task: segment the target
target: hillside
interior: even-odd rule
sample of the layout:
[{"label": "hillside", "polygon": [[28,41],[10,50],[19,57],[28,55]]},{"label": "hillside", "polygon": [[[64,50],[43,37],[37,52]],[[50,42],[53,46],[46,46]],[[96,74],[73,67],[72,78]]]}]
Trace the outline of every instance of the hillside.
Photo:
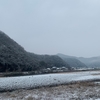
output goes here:
[{"label": "hillside", "polygon": [[37,59],[39,62],[41,67],[47,68],[48,66],[50,68],[55,66],[58,67],[63,67],[64,66],[68,68],[69,70],[70,68],[70,66],[58,56],[56,55],[38,55],[33,53],[29,53],[30,57],[33,58]]},{"label": "hillside", "polygon": [[11,71],[29,71],[40,70],[44,68],[45,67],[50,67],[55,66],[59,67],[62,66],[60,67],[64,66],[69,67],[69,65],[64,62],[61,58],[57,56],[53,56],[45,55],[45,56],[33,54],[28,52],[24,50],[24,48],[17,43],[3,32],[1,30],[0,32],[0,72]]},{"label": "hillside", "polygon": [[100,68],[100,56],[96,57],[94,57],[88,58],[81,57],[77,58],[82,62],[84,63],[89,67],[96,68]]},{"label": "hillside", "polygon": [[83,57],[79,57],[71,56],[62,54],[58,53],[60,54],[56,54],[60,57],[72,67],[74,66],[75,67],[80,67],[78,66],[82,67],[95,68],[100,68],[100,56],[87,58]]},{"label": "hillside", "polygon": [[8,36],[4,33],[0,31],[0,71],[21,71],[32,70],[36,70],[38,67],[38,63],[36,59],[32,60],[30,56],[28,54],[24,49],[23,47],[22,47],[13,40]]},{"label": "hillside", "polygon": [[60,54],[56,54],[60,57],[67,63],[72,67],[75,68],[86,68],[87,66],[76,58],[77,57],[72,56],[68,56],[63,54],[58,53]]}]

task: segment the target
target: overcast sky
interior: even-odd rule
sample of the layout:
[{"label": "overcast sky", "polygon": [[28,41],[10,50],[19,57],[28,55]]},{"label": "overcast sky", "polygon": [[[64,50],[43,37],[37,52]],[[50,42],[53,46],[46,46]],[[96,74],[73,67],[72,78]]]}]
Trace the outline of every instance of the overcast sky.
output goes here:
[{"label": "overcast sky", "polygon": [[0,0],[0,30],[4,32],[8,35],[14,40],[22,46],[23,46],[25,50],[38,54],[53,54],[62,53],[67,55],[78,56],[89,57],[96,56],[100,56],[100,0]]}]

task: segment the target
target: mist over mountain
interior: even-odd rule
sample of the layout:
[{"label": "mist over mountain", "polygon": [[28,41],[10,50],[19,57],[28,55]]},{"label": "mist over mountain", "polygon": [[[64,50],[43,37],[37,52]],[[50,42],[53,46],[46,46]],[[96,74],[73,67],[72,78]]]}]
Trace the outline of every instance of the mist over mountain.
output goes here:
[{"label": "mist over mountain", "polygon": [[5,32],[0,31],[0,70],[1,72],[10,71],[35,71],[40,70],[44,68],[51,68],[55,66],[58,67],[68,67],[66,68],[71,69],[71,67],[78,68],[84,68],[89,67],[96,68],[100,68],[100,56],[96,57],[87,58],[81,57],[70,56],[62,54],[58,53],[60,54],[54,55],[40,55],[32,53],[25,51],[23,47],[21,46],[16,42],[4,33]]},{"label": "mist over mountain", "polygon": [[77,57],[65,55],[60,53],[56,54],[60,57],[67,63],[72,67],[75,68],[86,68],[87,67],[84,63],[77,59]]},{"label": "mist over mountain", "polygon": [[87,58],[83,57],[78,57],[66,55],[58,53],[57,55],[63,59],[65,61],[72,67],[72,66],[76,67],[80,66],[81,67],[96,68],[100,68],[100,56]]},{"label": "mist over mountain", "polygon": [[54,67],[52,66],[60,67],[64,66],[69,68],[70,66],[66,63],[59,57],[55,55],[56,56],[42,55],[38,55],[31,53],[28,52],[24,50],[24,48],[17,43],[3,32],[1,30],[0,33],[0,70],[1,72],[10,71],[29,71],[40,70],[44,68],[45,67]]},{"label": "mist over mountain", "polygon": [[76,58],[85,64],[89,67],[96,68],[100,68],[100,56],[96,57],[94,57],[86,58],[82,57]]}]

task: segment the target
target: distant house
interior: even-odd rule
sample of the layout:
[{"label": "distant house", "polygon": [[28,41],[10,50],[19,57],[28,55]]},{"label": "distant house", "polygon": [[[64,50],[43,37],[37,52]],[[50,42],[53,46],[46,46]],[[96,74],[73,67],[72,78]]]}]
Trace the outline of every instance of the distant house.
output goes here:
[{"label": "distant house", "polygon": [[55,70],[58,68],[55,66],[50,69]]}]

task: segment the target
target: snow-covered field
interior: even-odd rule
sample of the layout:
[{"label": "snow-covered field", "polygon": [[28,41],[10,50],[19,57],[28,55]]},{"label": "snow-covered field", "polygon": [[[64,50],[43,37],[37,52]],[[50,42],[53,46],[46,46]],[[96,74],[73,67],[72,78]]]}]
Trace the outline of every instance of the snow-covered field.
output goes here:
[{"label": "snow-covered field", "polygon": [[61,85],[53,87],[44,87],[36,89],[32,89],[28,90],[24,89],[20,89],[15,91],[10,92],[6,92],[0,93],[0,100],[100,100],[100,84],[99,84],[92,82],[76,82],[78,83],[63,85]]},{"label": "snow-covered field", "polygon": [[79,72],[67,73],[53,74],[37,75],[28,76],[14,77],[6,77],[0,78],[0,91],[16,90],[17,89],[28,89],[40,87],[45,86],[51,86],[55,85],[64,84],[77,81],[93,80],[97,80],[98,79],[99,81],[100,77],[100,71],[88,71],[86,72]]},{"label": "snow-covered field", "polygon": [[[100,71],[88,71],[86,72],[82,72],[64,73],[54,74],[36,75],[30,76],[12,77],[4,77],[0,78],[0,91],[6,91],[4,92],[0,92],[0,100],[100,100],[100,81],[94,82],[87,82],[87,80],[100,80]],[[14,90],[16,91],[9,92],[7,91],[10,90]],[[68,83],[73,83],[71,82],[76,82],[73,84],[66,84]],[[66,85],[59,85],[61,84],[65,84]],[[53,86],[55,87],[48,87],[49,86]],[[43,86],[47,86],[47,87],[43,87]],[[42,87],[40,88],[39,88],[36,87]],[[38,89],[32,89],[35,88],[36,88]],[[56,85],[58,85],[58,86],[54,86]],[[29,89],[31,90],[28,90]]]}]

